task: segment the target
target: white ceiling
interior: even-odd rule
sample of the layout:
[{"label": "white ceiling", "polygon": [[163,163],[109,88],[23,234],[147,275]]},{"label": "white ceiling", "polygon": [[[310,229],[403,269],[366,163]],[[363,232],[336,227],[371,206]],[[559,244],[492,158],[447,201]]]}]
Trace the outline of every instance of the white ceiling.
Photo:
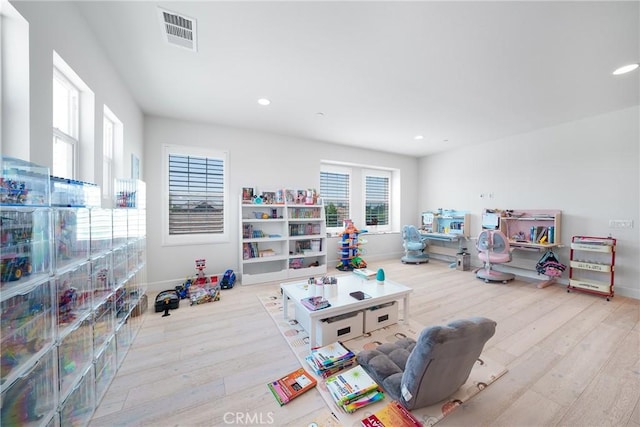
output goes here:
[{"label": "white ceiling", "polygon": [[[619,66],[640,60],[639,1],[608,2],[345,2],[273,1],[243,2],[184,1],[96,2],[76,2],[142,110],[148,114],[241,127],[416,156],[493,140],[640,104],[640,71],[617,77],[610,73]],[[198,52],[193,52],[169,45],[163,39],[157,6],[197,19]],[[273,101],[269,107],[259,106],[256,101],[263,96]],[[425,139],[413,140],[419,134]]]}]

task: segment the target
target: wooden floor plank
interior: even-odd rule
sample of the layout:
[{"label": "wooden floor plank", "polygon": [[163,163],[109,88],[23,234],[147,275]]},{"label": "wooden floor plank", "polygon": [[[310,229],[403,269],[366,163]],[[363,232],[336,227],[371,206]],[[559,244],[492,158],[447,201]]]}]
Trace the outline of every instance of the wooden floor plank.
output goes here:
[{"label": "wooden floor plank", "polygon": [[[507,365],[508,373],[439,422],[437,426],[617,426],[640,427],[640,362],[638,358],[640,327],[640,301],[616,296],[608,302],[603,298],[578,292],[567,293],[565,287],[557,284],[540,290],[529,280],[517,279],[508,283],[485,283],[470,272],[449,268],[449,263],[432,260],[428,264],[414,265],[402,264],[397,258],[371,263],[370,268],[384,268],[387,278],[412,286],[411,319],[425,325],[447,322],[460,317],[485,316],[498,321],[497,332],[484,349],[488,357]],[[166,318],[150,310],[141,317],[142,325],[118,373],[92,418],[91,426],[183,426],[252,425],[304,426],[326,415],[328,408],[316,389],[280,408],[266,386],[266,382],[300,365],[256,295],[280,291],[278,283],[247,286],[238,285],[222,292],[220,301],[194,306],[184,302]]]}]

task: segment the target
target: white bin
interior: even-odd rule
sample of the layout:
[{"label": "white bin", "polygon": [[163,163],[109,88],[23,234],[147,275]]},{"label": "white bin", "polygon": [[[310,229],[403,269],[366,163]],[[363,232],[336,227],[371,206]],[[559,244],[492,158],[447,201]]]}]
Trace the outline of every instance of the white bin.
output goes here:
[{"label": "white bin", "polygon": [[317,345],[324,346],[337,341],[344,341],[363,335],[363,313],[359,311],[351,313],[317,321],[316,326],[316,337]]},{"label": "white bin", "polygon": [[364,334],[376,330],[398,322],[398,303],[394,301],[389,303],[384,304],[367,309],[364,312]]}]

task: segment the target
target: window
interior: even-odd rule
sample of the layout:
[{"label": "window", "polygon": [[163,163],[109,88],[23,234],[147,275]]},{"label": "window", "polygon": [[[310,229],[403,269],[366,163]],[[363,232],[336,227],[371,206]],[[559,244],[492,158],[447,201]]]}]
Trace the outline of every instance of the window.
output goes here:
[{"label": "window", "polygon": [[380,171],[364,170],[365,188],[365,222],[368,227],[375,226],[378,231],[385,229],[389,229],[390,223],[389,211],[390,205],[390,173],[385,171]]},{"label": "window", "polygon": [[54,67],[53,74],[53,152],[52,175],[67,178],[75,178],[76,172],[76,165],[77,151],[79,136],[79,103],[80,93],[78,89],[58,68]]},{"label": "window", "polygon": [[320,195],[322,196],[325,207],[325,212],[326,226],[329,231],[336,231],[343,228],[344,224],[344,220],[351,218],[350,213],[350,169],[330,166],[323,166],[320,175]]},{"label": "window", "polygon": [[113,162],[113,153],[115,130],[115,124],[105,113],[103,120],[103,178],[102,182],[103,194],[103,198],[109,198],[111,194]]},{"label": "window", "polygon": [[103,140],[102,191],[102,195],[103,199],[113,199],[114,195],[113,185],[114,181],[116,167],[115,160],[118,154],[122,155],[123,139],[123,124],[108,107],[104,104],[103,123]]},{"label": "window", "polygon": [[321,164],[320,173],[320,193],[325,207],[326,225],[328,233],[340,233],[344,228],[344,219],[351,219],[358,228],[365,229],[369,232],[379,232],[398,231],[399,225],[392,219],[400,217],[398,211],[399,202],[392,195],[400,193],[392,190],[399,184],[399,171],[366,167],[356,164],[332,163],[326,162]]},{"label": "window", "polygon": [[167,175],[167,214],[165,244],[174,244],[210,243],[227,240],[227,217],[226,213],[227,199],[227,182],[226,175],[227,153],[177,147],[165,146],[165,152]]}]

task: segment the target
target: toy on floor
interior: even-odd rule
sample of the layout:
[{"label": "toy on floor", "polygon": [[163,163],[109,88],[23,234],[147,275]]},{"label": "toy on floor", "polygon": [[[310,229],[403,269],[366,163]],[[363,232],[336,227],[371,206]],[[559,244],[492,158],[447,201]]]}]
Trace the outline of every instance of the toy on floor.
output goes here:
[{"label": "toy on floor", "polygon": [[[176,287],[180,298],[189,298],[191,305],[195,305],[219,300],[221,286],[218,282],[218,276],[213,276],[209,277],[205,275],[206,263],[206,259],[196,259],[195,264],[197,273],[193,278],[189,279],[181,286]],[[224,275],[229,281],[232,277],[235,282],[235,274],[231,270],[227,270]],[[226,273],[231,271],[229,275]]]}]

